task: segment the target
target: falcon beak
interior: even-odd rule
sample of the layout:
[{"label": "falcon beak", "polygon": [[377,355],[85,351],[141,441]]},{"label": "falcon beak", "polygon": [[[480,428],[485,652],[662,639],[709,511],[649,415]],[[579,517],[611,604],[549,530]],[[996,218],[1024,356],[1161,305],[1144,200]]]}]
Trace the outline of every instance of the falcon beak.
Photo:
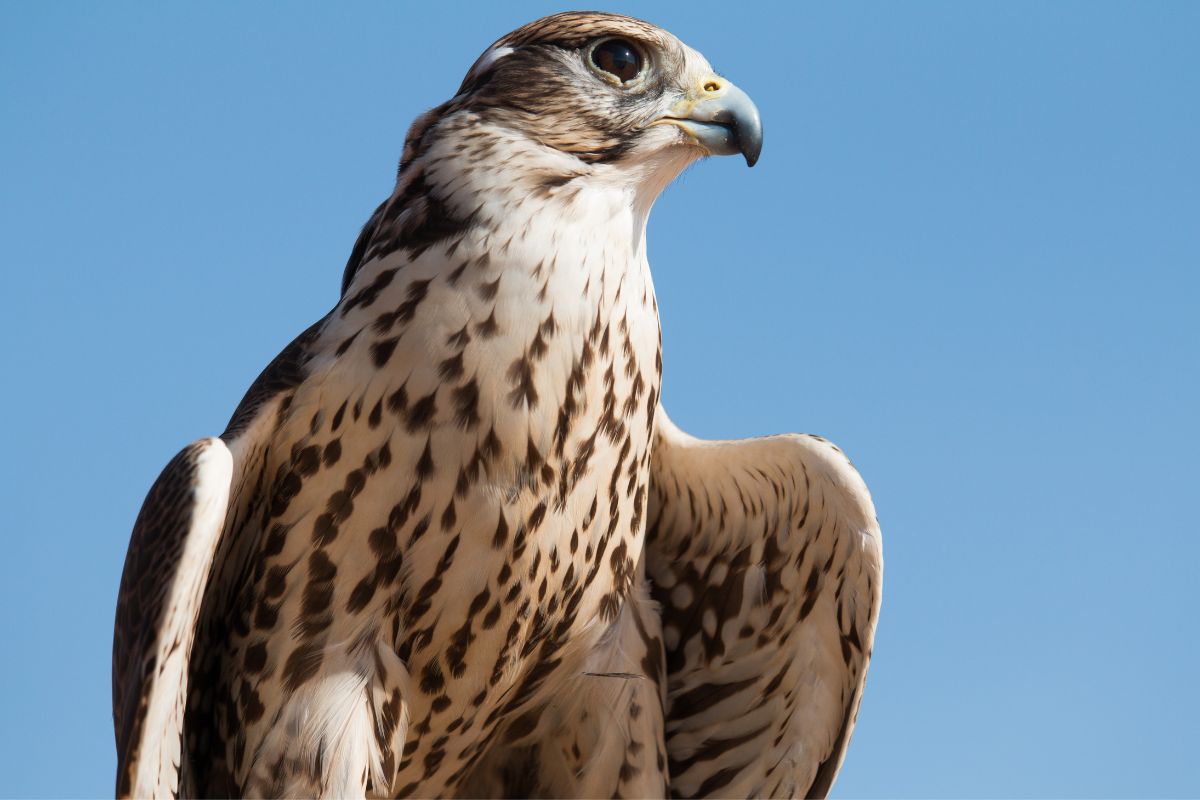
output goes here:
[{"label": "falcon beak", "polygon": [[762,148],[763,132],[759,111],[747,94],[724,78],[711,76],[704,79],[698,88],[678,103],[669,114],[655,123],[671,124],[680,128],[712,155],[731,155],[740,152],[745,158],[747,165],[751,167],[757,162]]}]

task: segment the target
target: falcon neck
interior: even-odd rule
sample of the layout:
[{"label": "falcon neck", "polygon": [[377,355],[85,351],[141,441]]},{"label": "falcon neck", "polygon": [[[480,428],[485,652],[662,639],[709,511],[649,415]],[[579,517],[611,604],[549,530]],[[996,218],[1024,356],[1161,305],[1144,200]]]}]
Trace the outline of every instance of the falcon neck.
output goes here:
[{"label": "falcon neck", "polygon": [[581,240],[603,248],[624,261],[645,262],[645,228],[653,198],[646,199],[639,171],[603,164],[588,164],[574,156],[546,146],[508,128],[484,122],[472,114],[463,113],[441,123],[426,150],[401,173],[398,192],[407,181],[417,183],[452,217],[466,221],[468,226],[501,238],[538,236],[550,241]]},{"label": "falcon neck", "polygon": [[403,297],[411,282],[424,286],[431,280],[453,289],[479,284],[489,291],[502,280],[513,309],[554,296],[554,303],[590,320],[597,308],[615,309],[634,298],[655,308],[645,246],[646,221],[654,199],[677,170],[646,162],[589,164],[502,127],[485,124],[463,112],[434,124],[402,166],[394,194],[375,213],[356,245],[344,282],[342,313],[348,313],[360,293],[367,301],[379,291]]}]

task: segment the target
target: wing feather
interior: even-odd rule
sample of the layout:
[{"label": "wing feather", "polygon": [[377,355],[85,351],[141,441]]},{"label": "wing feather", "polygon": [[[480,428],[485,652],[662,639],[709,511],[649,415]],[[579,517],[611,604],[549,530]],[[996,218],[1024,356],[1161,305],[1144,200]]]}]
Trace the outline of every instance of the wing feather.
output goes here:
[{"label": "wing feather", "polygon": [[880,602],[882,559],[880,531],[868,491],[849,461],[837,448],[817,436],[789,435],[730,442],[704,442],[680,432],[659,407],[653,460],[646,569],[662,611],[668,671],[667,734],[671,793],[681,797],[729,796],[824,797],[831,787],[851,735],[865,679]]},{"label": "wing feather", "polygon": [[118,755],[117,797],[158,797],[178,794],[182,745],[181,741],[189,659],[204,590],[225,519],[233,470],[232,454],[221,440],[207,437],[181,450],[166,466],[148,493],[133,529],[118,596],[113,653],[113,713]]}]

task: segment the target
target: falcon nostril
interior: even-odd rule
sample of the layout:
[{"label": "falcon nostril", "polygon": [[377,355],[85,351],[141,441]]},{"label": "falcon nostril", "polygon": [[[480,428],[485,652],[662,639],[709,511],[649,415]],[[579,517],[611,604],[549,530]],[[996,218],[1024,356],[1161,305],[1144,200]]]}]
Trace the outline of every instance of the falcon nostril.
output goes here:
[{"label": "falcon nostril", "polygon": [[704,91],[709,93],[716,92],[720,90],[721,86],[718,82],[714,81],[707,81],[703,87]]}]

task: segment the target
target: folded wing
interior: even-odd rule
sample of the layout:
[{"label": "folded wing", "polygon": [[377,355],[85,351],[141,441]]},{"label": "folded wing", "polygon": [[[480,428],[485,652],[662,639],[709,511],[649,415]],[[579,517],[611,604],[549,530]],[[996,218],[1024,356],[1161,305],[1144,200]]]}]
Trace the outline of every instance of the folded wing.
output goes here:
[{"label": "folded wing", "polygon": [[182,754],[182,735],[189,661],[203,594],[226,517],[233,467],[231,452],[220,439],[206,438],[185,447],[166,466],[146,497],[133,530],[119,590],[113,650],[113,713],[118,758],[117,797],[153,797],[178,796]]},{"label": "folded wing", "polygon": [[732,442],[706,442],[686,435],[672,424],[660,407],[653,455],[646,564],[654,595],[661,606],[668,673],[667,742],[671,794],[678,797],[825,797],[844,757],[861,697],[880,604],[882,561],[880,532],[868,491],[846,456],[819,436],[787,435]]}]

